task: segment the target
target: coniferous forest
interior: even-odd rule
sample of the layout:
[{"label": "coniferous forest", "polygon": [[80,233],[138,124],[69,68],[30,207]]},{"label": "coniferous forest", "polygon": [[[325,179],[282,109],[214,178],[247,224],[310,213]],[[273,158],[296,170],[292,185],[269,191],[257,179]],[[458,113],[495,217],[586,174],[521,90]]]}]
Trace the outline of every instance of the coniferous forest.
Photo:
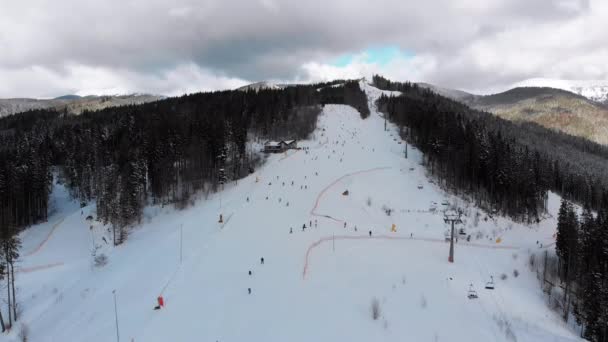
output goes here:
[{"label": "coniferous forest", "polygon": [[379,76],[374,76],[374,84],[382,89],[400,91],[403,95],[394,97],[381,96],[378,106],[380,110],[386,114],[387,118],[399,126],[403,137],[424,152],[428,170],[440,179],[445,186],[458,193],[472,197],[480,207],[509,216],[520,221],[534,221],[544,212],[548,191],[553,191],[567,198],[597,210],[608,207],[608,148],[588,141],[544,128],[532,123],[517,123],[505,120],[488,113],[478,111],[413,84],[391,82]]},{"label": "coniferous forest", "polygon": [[562,285],[563,299],[562,297],[564,319],[568,319],[568,314],[573,313],[575,318],[583,327],[583,337],[593,341],[605,341],[608,337],[608,209],[604,208],[595,214],[589,207],[584,207],[580,215],[578,215],[574,205],[567,200],[563,200],[560,207],[558,218],[556,246],[556,252],[558,260],[558,277]]},{"label": "coniferous forest", "polygon": [[[193,94],[140,105],[109,108],[76,116],[49,110],[36,110],[0,119],[0,200],[2,226],[17,229],[46,219],[48,212],[48,198],[54,170],[63,179],[74,197],[84,204],[92,200],[96,200],[99,219],[120,229],[139,220],[145,203],[183,203],[196,191],[206,187],[216,188],[223,182],[240,178],[253,170],[258,162],[248,142],[262,143],[264,139],[304,138],[314,130],[321,106],[328,103],[350,104],[359,109],[362,116],[369,115],[366,98],[356,82],[337,81],[332,83],[288,87],[279,90],[263,89],[256,91],[228,91]],[[116,233],[117,244],[124,238],[124,233]]]}]

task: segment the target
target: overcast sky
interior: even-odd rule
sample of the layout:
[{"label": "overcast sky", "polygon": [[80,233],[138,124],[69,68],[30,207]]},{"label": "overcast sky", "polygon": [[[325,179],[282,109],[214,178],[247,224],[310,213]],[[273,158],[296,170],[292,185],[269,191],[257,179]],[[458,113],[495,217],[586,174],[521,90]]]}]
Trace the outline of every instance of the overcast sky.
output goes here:
[{"label": "overcast sky", "polygon": [[352,78],[379,73],[396,80],[421,81],[478,92],[495,91],[522,80],[535,77],[600,80],[608,79],[608,0],[398,0],[375,1],[363,0],[177,0],[171,1],[149,0],[0,0],[0,97],[52,97],[67,94],[107,94],[141,92],[170,95],[206,90],[233,88],[254,81],[306,82],[342,78]]}]

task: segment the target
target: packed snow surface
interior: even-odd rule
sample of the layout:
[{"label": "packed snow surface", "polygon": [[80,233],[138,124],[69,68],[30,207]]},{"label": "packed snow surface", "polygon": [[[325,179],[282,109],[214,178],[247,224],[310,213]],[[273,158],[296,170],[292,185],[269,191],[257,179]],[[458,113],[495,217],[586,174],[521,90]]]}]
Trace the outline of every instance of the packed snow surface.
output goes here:
[{"label": "packed snow surface", "polygon": [[[539,224],[526,226],[490,215],[445,192],[426,176],[420,152],[409,145],[407,158],[396,128],[385,122],[372,103],[383,92],[362,82],[370,101],[371,116],[364,120],[348,105],[326,105],[310,140],[298,142],[303,149],[269,156],[264,166],[218,193],[200,199],[191,207],[180,212],[169,207],[147,207],[142,223],[133,229],[126,243],[112,249],[112,230],[87,216],[96,216],[93,204],[82,210],[69,201],[62,185],[55,185],[52,200],[56,209],[47,223],[31,227],[22,234],[23,248],[17,276],[18,294],[22,310],[21,321],[28,325],[31,341],[112,341],[116,340],[115,294],[120,341],[346,341],[578,341],[576,336],[546,305],[535,274],[528,269],[529,254],[554,245],[555,215],[560,198],[550,196],[550,215]],[[471,238],[469,243],[462,234],[455,248],[455,263],[449,263],[442,210],[456,206],[465,210],[462,227]],[[106,266],[93,266],[93,253],[108,257]],[[371,318],[373,298],[379,302],[378,319]],[[165,308],[154,310],[158,295],[164,296]],[[17,340],[16,328],[0,340]],[[493,275],[495,290],[483,289]],[[471,285],[480,298],[467,299]]]}]

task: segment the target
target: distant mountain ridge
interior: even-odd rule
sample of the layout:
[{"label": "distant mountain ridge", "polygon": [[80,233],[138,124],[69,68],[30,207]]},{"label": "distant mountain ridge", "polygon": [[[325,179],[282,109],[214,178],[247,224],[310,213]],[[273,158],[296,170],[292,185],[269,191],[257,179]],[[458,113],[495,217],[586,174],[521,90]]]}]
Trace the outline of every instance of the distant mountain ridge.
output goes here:
[{"label": "distant mountain ridge", "polygon": [[443,96],[457,101],[464,102],[472,101],[475,98],[480,96],[478,95],[472,94],[461,90],[449,88],[442,87],[427,83],[422,82],[418,82],[417,85],[421,87],[429,89],[438,94]]},{"label": "distant mountain ridge", "polygon": [[70,95],[65,95],[54,98],[56,100],[74,100],[82,98],[81,96],[72,94],[68,94]]},{"label": "distant mountain ridge", "polygon": [[96,96],[94,95],[82,97],[77,95],[66,95],[51,99],[12,98],[8,99],[0,99],[0,117],[35,109],[53,108],[57,110],[65,110],[69,113],[74,114],[80,114],[86,110],[97,110],[109,107],[126,105],[139,104],[156,101],[166,97],[160,95],[140,94],[130,94],[128,95],[112,95]]},{"label": "distant mountain ridge", "polygon": [[566,80],[542,78],[533,78],[515,84],[514,87],[548,87],[566,90],[585,97],[593,101],[608,104],[608,80]]},{"label": "distant mountain ridge", "polygon": [[601,144],[608,145],[608,106],[582,94],[589,94],[588,90],[581,90],[579,94],[566,89],[547,87],[516,87],[500,93],[488,95],[477,95],[458,90],[440,87],[424,83],[419,83],[420,86],[430,89],[438,94],[468,105],[473,108],[489,112],[506,119],[513,121],[525,121],[534,122],[542,126],[585,138]]}]

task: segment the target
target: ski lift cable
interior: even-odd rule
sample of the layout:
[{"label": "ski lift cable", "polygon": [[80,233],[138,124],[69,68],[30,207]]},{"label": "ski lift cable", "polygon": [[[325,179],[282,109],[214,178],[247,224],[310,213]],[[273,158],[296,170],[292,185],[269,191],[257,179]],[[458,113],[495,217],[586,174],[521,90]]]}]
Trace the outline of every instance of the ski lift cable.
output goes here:
[{"label": "ski lift cable", "polygon": [[490,315],[482,300],[477,300],[476,302],[479,306],[487,319],[489,323],[488,326],[491,326],[490,330],[494,336],[494,340],[497,341],[499,340],[498,334],[496,330],[497,328],[494,321],[493,320],[492,315]]},{"label": "ski lift cable", "polygon": [[[494,327],[491,330],[495,338],[495,340],[499,340],[498,336],[496,331],[495,322],[491,321],[491,317],[492,317],[489,313],[482,300],[477,301],[477,302],[484,313],[490,322],[490,326]],[[483,280],[484,274],[482,273],[482,269],[486,274],[489,274],[486,267],[481,264],[477,256],[475,256],[472,258],[477,265],[478,272]],[[492,299],[494,305],[501,316],[502,317],[506,317],[501,307],[493,296],[494,290],[493,293],[487,293]]]},{"label": "ski lift cable", "polygon": [[[493,292],[488,294],[492,299],[499,313],[503,318],[507,317],[504,310],[503,311],[504,304],[504,300],[501,295],[499,291],[490,291]],[[482,278],[482,280],[484,276],[483,272],[485,272],[486,276],[490,274],[485,266],[483,265],[482,264],[477,256],[474,256],[473,258],[478,267],[478,272]],[[494,295],[495,294],[498,296],[501,303],[499,303],[497,299]]]},{"label": "ski lift cable", "polygon": [[[500,341],[500,332],[496,331],[495,323],[492,319],[492,317],[487,310],[483,304],[481,300],[477,299],[479,300],[475,300],[479,306],[478,306],[482,313],[488,321],[488,326],[492,328],[489,329],[494,338],[491,340],[496,341]],[[471,317],[475,314],[479,312],[479,310],[475,310],[472,305],[471,300],[467,298],[462,298],[463,303],[460,307],[468,313],[464,313],[463,317]]]}]

